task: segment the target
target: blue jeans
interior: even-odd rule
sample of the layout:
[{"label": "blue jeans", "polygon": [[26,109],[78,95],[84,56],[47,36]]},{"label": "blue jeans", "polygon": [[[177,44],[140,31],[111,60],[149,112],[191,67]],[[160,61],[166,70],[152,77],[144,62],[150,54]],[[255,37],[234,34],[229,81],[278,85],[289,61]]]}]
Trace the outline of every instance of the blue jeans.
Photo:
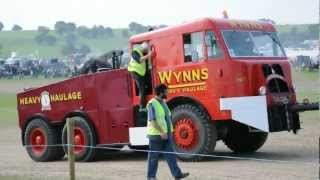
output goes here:
[{"label": "blue jeans", "polygon": [[[160,140],[149,139],[149,150],[152,151],[158,151],[173,152],[172,145],[172,141],[170,138],[167,140]],[[148,155],[148,170],[147,174],[148,178],[155,178],[156,176],[157,171],[158,167],[158,163],[159,155],[161,153],[155,152],[149,152]],[[167,153],[163,153],[163,155],[167,162],[170,169],[171,173],[174,177],[181,177],[181,171],[177,164],[176,155],[177,154]]]}]

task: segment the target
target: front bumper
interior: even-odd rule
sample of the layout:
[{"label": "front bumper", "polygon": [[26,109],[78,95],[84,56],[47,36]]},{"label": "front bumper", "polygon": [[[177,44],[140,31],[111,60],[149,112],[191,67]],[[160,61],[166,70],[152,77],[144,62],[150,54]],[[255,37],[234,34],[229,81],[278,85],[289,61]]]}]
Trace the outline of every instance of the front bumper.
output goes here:
[{"label": "front bumper", "polygon": [[295,134],[300,128],[299,112],[310,110],[319,110],[319,103],[308,103],[282,104],[278,103],[278,104],[267,105],[267,100],[266,96],[248,96],[244,97],[220,98],[220,110],[230,110],[232,119],[239,122],[260,130],[266,132],[293,131]]}]

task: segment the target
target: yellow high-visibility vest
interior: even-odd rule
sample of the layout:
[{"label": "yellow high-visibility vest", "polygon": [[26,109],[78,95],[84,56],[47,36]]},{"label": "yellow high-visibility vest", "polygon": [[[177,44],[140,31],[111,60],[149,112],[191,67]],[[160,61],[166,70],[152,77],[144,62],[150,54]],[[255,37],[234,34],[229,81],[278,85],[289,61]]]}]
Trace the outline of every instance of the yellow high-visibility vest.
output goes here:
[{"label": "yellow high-visibility vest", "polygon": [[[160,127],[164,132],[164,133],[168,133],[167,130],[167,124],[165,118],[165,108],[168,110],[169,114],[170,118],[171,116],[171,114],[170,110],[166,104],[164,102],[165,107],[162,106],[161,103],[155,98],[153,98],[148,102],[147,107],[149,110],[149,106],[152,105],[155,110],[155,113],[156,121]],[[151,126],[149,121],[148,120],[147,135],[160,135],[160,132],[152,126]],[[170,123],[170,131],[173,132],[173,126],[171,120]]]},{"label": "yellow high-visibility vest", "polygon": [[[140,63],[139,63],[131,57],[131,59],[128,65],[128,68],[127,68],[129,72],[136,72],[138,75],[143,76],[144,76],[146,72],[146,62],[144,61]],[[139,57],[143,57],[143,53],[137,48],[136,48],[132,50],[134,51],[132,52],[136,52],[141,56]]]}]

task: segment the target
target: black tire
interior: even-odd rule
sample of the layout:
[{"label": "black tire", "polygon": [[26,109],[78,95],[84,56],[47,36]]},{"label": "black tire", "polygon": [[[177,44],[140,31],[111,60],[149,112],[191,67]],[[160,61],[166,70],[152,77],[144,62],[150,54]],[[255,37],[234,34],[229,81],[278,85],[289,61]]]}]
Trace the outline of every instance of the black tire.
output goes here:
[{"label": "black tire", "polygon": [[231,150],[236,153],[252,153],[258,150],[266,142],[268,135],[268,133],[262,132],[249,132],[249,128],[246,125],[235,122],[231,123],[233,124],[230,124],[226,138],[224,139],[223,140],[226,146]]},{"label": "black tire", "polygon": [[[178,158],[184,161],[200,161],[205,157],[194,155],[188,155],[191,154],[209,154],[214,151],[216,145],[217,137],[217,132],[216,128],[214,124],[211,120],[208,114],[197,107],[193,105],[189,104],[181,105],[174,108],[172,117],[173,121],[174,130],[173,139],[173,148],[176,152],[185,153],[189,154],[177,154]],[[183,128],[184,125],[192,124],[193,129],[198,131],[192,131],[195,136],[190,136],[189,131],[185,131]],[[193,143],[186,145],[183,141],[189,137],[191,137]],[[178,142],[180,138],[180,143]]]},{"label": "black tire", "polygon": [[[84,139],[84,143],[81,145],[88,146],[90,147],[82,147],[82,151],[81,149],[80,151],[81,147],[79,147],[75,146],[75,159],[77,161],[87,162],[92,161],[94,160],[97,154],[97,149],[93,148],[91,148],[96,146],[96,137],[95,132],[93,129],[83,117],[77,116],[75,117],[71,117],[74,119],[75,125],[74,123],[75,132],[81,132],[81,137],[85,138]],[[62,136],[62,143],[64,144],[68,144],[67,141],[67,125],[65,125],[63,129]],[[68,153],[68,147],[64,145],[64,150],[67,155]],[[74,145],[77,145],[76,141]],[[77,147],[78,149],[77,151],[76,149]]]},{"label": "black tire", "polygon": [[[24,137],[24,141],[26,145],[26,148],[27,152],[31,158],[35,161],[44,162],[50,161],[57,160],[61,159],[65,154],[61,145],[61,138],[60,140],[61,134],[61,128],[51,126],[43,120],[41,119],[34,119],[30,121],[25,130]],[[35,140],[36,142],[39,137],[43,137],[41,141],[43,143],[36,144]],[[43,145],[41,146],[31,146],[29,145]],[[48,146],[42,146],[44,145],[50,145]],[[59,145],[57,146],[51,146],[53,145]]]}]

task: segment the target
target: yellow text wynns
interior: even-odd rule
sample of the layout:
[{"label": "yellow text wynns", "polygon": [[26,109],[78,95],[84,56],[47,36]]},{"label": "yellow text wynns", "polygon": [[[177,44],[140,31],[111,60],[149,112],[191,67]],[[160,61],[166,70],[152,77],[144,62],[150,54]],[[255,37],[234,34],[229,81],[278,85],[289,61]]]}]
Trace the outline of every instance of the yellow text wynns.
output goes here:
[{"label": "yellow text wynns", "polygon": [[199,81],[203,81],[208,79],[208,70],[207,68],[204,68],[200,69],[196,69],[180,71],[168,71],[158,72],[159,80],[160,78],[160,83],[164,83],[171,84],[173,79],[176,83],[186,83]]}]

